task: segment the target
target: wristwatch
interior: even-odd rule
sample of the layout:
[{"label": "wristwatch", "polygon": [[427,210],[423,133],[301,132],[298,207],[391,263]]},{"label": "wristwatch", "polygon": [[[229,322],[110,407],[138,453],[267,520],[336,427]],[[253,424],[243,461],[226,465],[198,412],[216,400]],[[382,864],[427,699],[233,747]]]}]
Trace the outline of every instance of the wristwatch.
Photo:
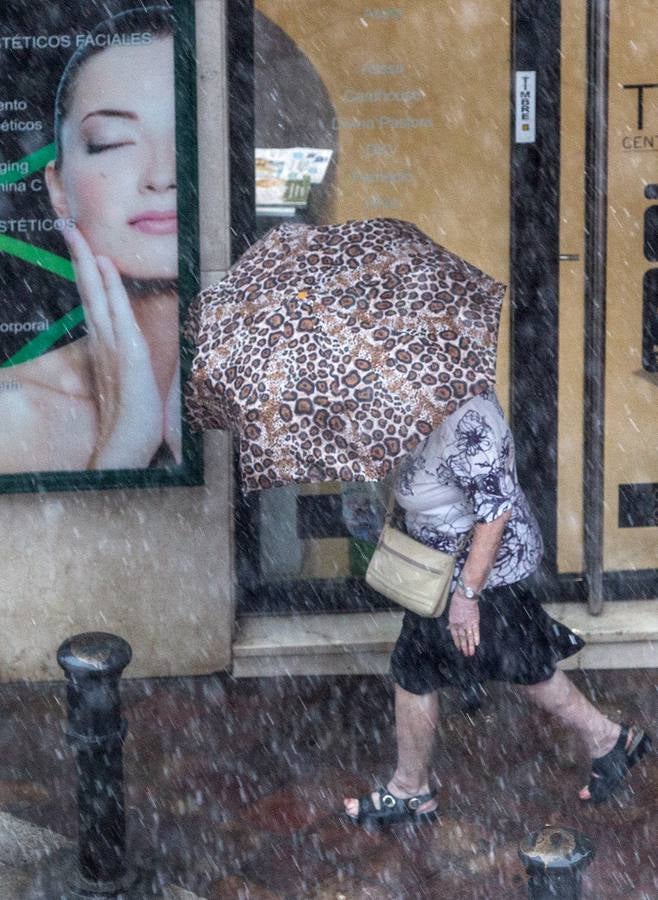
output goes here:
[{"label": "wristwatch", "polygon": [[479,593],[472,588],[466,585],[463,580],[461,576],[459,576],[456,583],[457,586],[463,593],[468,600],[477,601],[479,600]]}]

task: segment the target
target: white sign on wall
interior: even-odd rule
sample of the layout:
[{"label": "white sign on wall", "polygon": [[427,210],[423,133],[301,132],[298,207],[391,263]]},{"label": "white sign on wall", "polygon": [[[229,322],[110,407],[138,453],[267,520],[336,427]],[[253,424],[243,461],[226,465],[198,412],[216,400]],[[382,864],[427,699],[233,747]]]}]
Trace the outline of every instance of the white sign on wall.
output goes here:
[{"label": "white sign on wall", "polygon": [[515,83],[515,143],[534,143],[536,138],[536,71],[517,71]]}]

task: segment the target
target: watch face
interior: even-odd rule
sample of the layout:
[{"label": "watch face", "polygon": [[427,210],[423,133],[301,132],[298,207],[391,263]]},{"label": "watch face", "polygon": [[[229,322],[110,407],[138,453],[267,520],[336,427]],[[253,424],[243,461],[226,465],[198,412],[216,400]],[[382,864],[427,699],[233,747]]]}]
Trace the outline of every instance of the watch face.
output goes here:
[{"label": "watch face", "polygon": [[467,599],[471,600],[477,597],[478,595],[476,591],[464,583],[460,576],[457,583],[466,597]]}]

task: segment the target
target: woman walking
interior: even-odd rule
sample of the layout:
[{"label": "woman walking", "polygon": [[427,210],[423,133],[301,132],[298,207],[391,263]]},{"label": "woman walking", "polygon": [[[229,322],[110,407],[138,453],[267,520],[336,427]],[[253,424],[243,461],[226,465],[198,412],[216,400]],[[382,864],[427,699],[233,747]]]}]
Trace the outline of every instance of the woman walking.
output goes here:
[{"label": "woman walking", "polygon": [[406,529],[413,539],[458,556],[449,607],[439,619],[424,618],[407,611],[390,663],[395,685],[397,768],[386,785],[366,797],[344,799],[345,810],[354,823],[384,825],[402,821],[423,822],[436,818],[437,799],[430,785],[430,767],[439,712],[437,688],[442,685],[494,679],[517,684],[528,699],[580,733],[592,760],[589,782],[578,794],[583,801],[602,802],[610,798],[634,764],[649,750],[650,740],[641,728],[615,723],[599,712],[555,665],[585,645],[573,632],[547,615],[523,582],[541,565],[542,549],[540,530],[517,480],[513,439],[493,389],[489,388],[454,411],[402,464],[396,482],[396,500],[405,511]]}]

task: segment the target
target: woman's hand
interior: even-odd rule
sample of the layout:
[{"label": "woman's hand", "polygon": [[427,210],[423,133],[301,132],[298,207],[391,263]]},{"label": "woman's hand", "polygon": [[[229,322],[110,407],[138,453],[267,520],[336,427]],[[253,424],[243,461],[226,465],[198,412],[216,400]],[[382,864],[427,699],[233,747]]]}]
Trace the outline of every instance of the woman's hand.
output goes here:
[{"label": "woman's hand", "polygon": [[480,641],[479,625],[480,621],[480,613],[478,603],[465,597],[459,588],[456,588],[450,599],[449,615],[448,619],[451,635],[456,647],[466,656],[473,656]]},{"label": "woman's hand", "polygon": [[[476,523],[473,529],[473,535],[469,551],[460,576],[466,585],[478,593],[486,586],[490,572],[496,560],[505,528],[511,516],[511,511],[507,511],[490,523]],[[479,625],[480,621],[480,610],[477,602],[466,597],[458,586],[451,596],[449,612],[449,625],[454,644],[466,656],[473,656],[480,641]]]},{"label": "woman's hand", "polygon": [[89,462],[91,469],[136,468],[146,467],[161,443],[163,432],[163,410],[150,358],[148,345],[137,323],[119,273],[113,262],[104,256],[95,257],[85,239],[76,227],[63,231],[69,247],[87,324],[92,374],[95,387],[98,421],[98,434],[95,449]]}]

